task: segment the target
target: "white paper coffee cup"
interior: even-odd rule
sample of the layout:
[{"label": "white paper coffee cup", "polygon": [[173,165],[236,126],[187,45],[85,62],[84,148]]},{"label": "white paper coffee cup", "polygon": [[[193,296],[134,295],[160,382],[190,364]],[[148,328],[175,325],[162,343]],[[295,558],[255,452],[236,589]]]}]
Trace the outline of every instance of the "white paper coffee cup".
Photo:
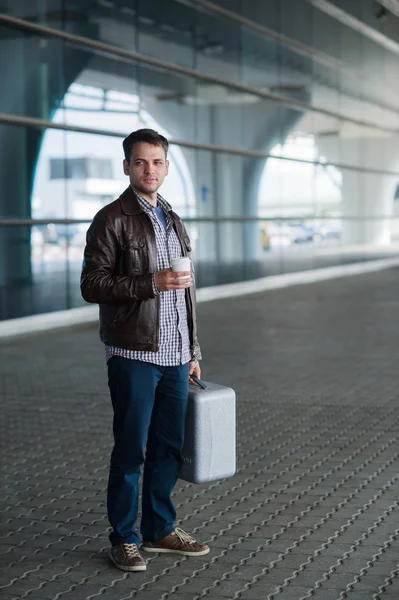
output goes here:
[{"label": "white paper coffee cup", "polygon": [[[191,265],[190,258],[188,257],[180,257],[176,258],[172,258],[171,261],[171,265],[172,271],[177,272],[191,272]],[[178,279],[183,279],[187,277],[188,279],[189,275],[185,277],[181,277]]]}]

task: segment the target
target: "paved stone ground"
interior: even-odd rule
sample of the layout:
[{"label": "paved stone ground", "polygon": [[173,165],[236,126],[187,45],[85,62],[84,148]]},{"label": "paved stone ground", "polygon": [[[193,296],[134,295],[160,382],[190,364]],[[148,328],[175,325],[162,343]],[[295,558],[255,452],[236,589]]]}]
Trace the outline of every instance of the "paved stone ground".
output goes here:
[{"label": "paved stone ground", "polygon": [[1,461],[0,598],[87,600],[103,596],[107,600],[196,600],[200,598],[256,600],[298,600],[315,596],[316,600],[397,600],[399,596],[399,381],[399,279],[397,269],[376,273],[204,304],[199,306],[204,378],[235,387],[238,400],[238,471],[234,478],[205,485],[193,485],[180,481],[175,491],[180,526],[211,544],[211,555],[195,559],[163,555],[150,556],[146,573],[126,574],[115,569],[108,561],[107,523],[104,504],[108,457],[111,446],[111,417],[102,347],[92,326],[18,338],[0,347]]}]

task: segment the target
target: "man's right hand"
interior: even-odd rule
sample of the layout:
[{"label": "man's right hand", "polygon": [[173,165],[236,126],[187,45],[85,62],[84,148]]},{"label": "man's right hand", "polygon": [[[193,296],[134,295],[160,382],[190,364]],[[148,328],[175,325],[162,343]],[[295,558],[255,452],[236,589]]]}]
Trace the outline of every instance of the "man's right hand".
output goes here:
[{"label": "man's right hand", "polygon": [[[157,288],[159,292],[162,292],[180,289],[185,289],[191,287],[193,283],[190,272],[175,272],[170,268],[162,270],[155,273],[155,283]],[[178,279],[183,277],[185,279]]]}]

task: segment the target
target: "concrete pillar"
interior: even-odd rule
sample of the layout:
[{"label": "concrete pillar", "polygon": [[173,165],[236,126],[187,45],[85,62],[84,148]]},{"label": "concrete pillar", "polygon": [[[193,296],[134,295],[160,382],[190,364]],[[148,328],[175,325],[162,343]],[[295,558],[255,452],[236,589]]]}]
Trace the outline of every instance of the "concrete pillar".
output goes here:
[{"label": "concrete pillar", "polygon": [[[285,107],[275,103],[261,102],[255,111],[250,106],[246,107],[244,116],[245,146],[251,149],[268,153],[278,144],[283,144],[289,134],[303,117],[303,113]],[[259,189],[265,165],[265,159],[246,158],[243,163],[244,171],[244,203],[242,209],[244,215],[254,217],[259,215],[258,206]],[[262,252],[260,241],[260,231],[258,222],[253,222],[244,226],[243,231],[244,255],[247,260],[254,261],[260,260]],[[305,89],[291,94],[296,99],[306,102],[311,102],[311,96]]]},{"label": "concrete pillar", "polygon": [[[342,216],[350,218],[343,222],[342,244],[362,244],[385,245],[391,243],[391,219],[393,212],[393,201],[398,179],[394,176],[355,171],[343,170]],[[363,139],[344,142],[345,151],[344,152],[345,162],[358,165],[366,169],[371,168],[392,171],[399,166],[399,146],[397,142],[391,139]]]},{"label": "concrete pillar", "polygon": [[[295,124],[303,115],[299,112],[274,103],[263,101],[256,101],[252,103],[225,105],[216,105],[209,107],[211,140],[215,144],[261,151],[267,153],[278,143],[283,143]],[[262,158],[255,158],[225,153],[213,153],[212,158],[213,175],[211,184],[213,215],[222,217],[239,216],[258,217],[258,191],[266,160]],[[219,261],[226,264],[249,263],[260,259],[261,252],[259,223],[255,222],[241,223],[228,222],[217,225],[217,252]],[[303,92],[301,98],[305,97]]]},{"label": "concrete pillar", "polygon": [[342,244],[362,244],[385,245],[391,242],[391,220],[393,213],[393,201],[396,188],[398,184],[398,177],[386,174],[369,173],[370,169],[386,171],[399,171],[399,140],[392,137],[376,138],[353,138],[317,139],[317,145],[322,154],[326,156],[328,161],[350,165],[360,169],[356,170],[342,169],[342,211],[343,221]]},{"label": "concrete pillar", "polygon": [[[24,36],[18,31],[10,30],[10,35],[0,41],[0,78],[2,82],[2,92],[0,96],[0,112],[8,114],[50,119],[53,111],[62,100],[69,86],[77,77],[86,64],[89,57],[88,53],[66,46],[55,40]],[[43,132],[33,128],[3,125],[0,128],[0,217],[13,218],[31,218],[31,196],[36,164],[38,158]],[[0,230],[0,285],[18,282],[29,282],[31,277],[31,248],[29,227],[5,227]]]}]

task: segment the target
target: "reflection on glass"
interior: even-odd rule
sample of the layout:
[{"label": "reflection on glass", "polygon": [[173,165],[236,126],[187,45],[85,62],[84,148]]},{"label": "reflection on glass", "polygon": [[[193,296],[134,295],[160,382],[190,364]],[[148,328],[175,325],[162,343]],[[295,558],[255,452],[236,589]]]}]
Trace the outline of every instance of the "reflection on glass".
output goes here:
[{"label": "reflection on glass", "polygon": [[302,135],[288,136],[284,144],[279,144],[271,150],[272,157],[267,160],[263,172],[259,188],[258,200],[260,216],[303,217],[338,217],[341,213],[342,191],[342,174],[338,169],[327,163],[326,157],[322,155],[317,147],[314,136]]},{"label": "reflection on glass", "polygon": [[[260,256],[256,258],[232,253],[224,243],[233,236],[239,246],[243,243],[246,224],[242,222],[203,223],[187,222],[187,228],[192,244],[197,286],[202,287],[252,279],[262,277],[376,259],[397,257],[399,253],[399,215],[389,219],[392,243],[378,246],[368,243],[342,244],[342,233],[345,219],[328,217],[312,218],[274,218],[260,219],[251,224],[251,231],[255,234]],[[0,226],[0,240],[13,240],[19,244],[20,251],[13,256],[2,254],[0,258],[0,320],[70,308],[85,305],[80,295],[79,283],[87,223],[66,225],[55,223],[32,226],[29,237],[22,235],[25,228]],[[208,243],[214,243],[211,253]]]},{"label": "reflection on glass", "polygon": [[195,8],[176,2],[169,2],[166,9],[156,2],[150,2],[146,0],[135,0],[135,7],[137,11],[137,45],[140,52],[149,56],[162,57],[169,62],[192,68],[195,62],[195,48],[193,44],[193,33],[196,14]]},{"label": "reflection on glass", "polygon": [[[122,170],[122,138],[134,129],[152,127],[171,139],[191,143],[194,147],[170,145],[170,171],[160,192],[187,222],[192,242],[198,286],[206,286],[399,254],[399,204],[396,139],[390,133],[398,128],[398,97],[395,82],[398,56],[306,2],[218,0],[218,5],[274,30],[275,36],[190,4],[174,0],[163,11],[155,0],[81,2],[77,0],[3,1],[5,13],[186,67],[179,73],[98,53],[95,48],[84,48],[2,24],[2,43],[0,112],[10,116],[32,117],[71,127],[91,129],[97,134],[1,124],[0,135],[0,319],[84,305],[79,292],[79,277],[87,227],[96,212],[119,196],[128,184]],[[277,98],[283,96],[333,112],[333,116],[288,106]],[[197,148],[198,143],[259,152],[261,157]],[[187,67],[232,82],[231,86],[187,76]],[[3,219],[32,218],[47,221],[32,227],[7,225]],[[278,96],[274,102],[237,88],[238,83]],[[368,3],[350,3],[356,19],[367,20]],[[346,120],[347,116],[376,123],[377,127],[371,128]],[[77,220],[72,225],[56,222],[65,218]],[[282,42],[280,33],[291,38]]]},{"label": "reflection on glass", "polygon": [[[102,207],[115,199],[128,186],[128,181],[122,170],[123,153],[122,148],[122,140],[125,135],[138,128],[154,128],[170,139],[170,133],[164,129],[148,111],[139,108],[139,100],[137,96],[112,90],[106,93],[98,87],[81,85],[73,85],[64,98],[63,107],[54,113],[54,121],[92,128],[99,127],[104,130],[121,131],[120,137],[53,130],[49,129],[45,133],[38,158],[33,189],[32,214],[34,218],[55,218],[91,219]],[[195,200],[192,176],[183,151],[177,145],[171,145],[169,151],[170,173],[166,179],[162,191],[166,198],[171,198],[175,210],[184,216],[195,216]],[[108,102],[112,103],[113,109],[109,110]],[[103,108],[98,107],[96,103],[101,103]],[[130,104],[131,111],[126,110]]]}]

